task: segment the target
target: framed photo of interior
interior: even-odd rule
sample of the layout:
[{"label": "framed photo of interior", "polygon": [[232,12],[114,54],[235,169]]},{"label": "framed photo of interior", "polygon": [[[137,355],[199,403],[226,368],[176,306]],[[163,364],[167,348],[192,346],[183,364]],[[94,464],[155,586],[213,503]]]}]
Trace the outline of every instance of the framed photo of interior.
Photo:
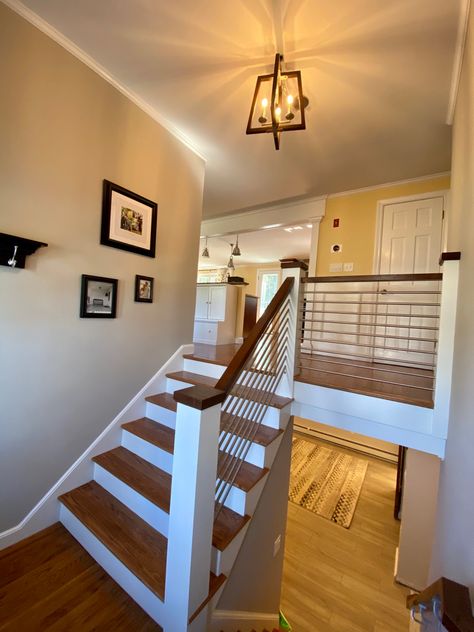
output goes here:
[{"label": "framed photo of interior", "polygon": [[157,218],[158,204],[142,196],[109,181],[104,179],[103,188],[103,202],[100,244],[109,246],[150,257],[155,257]]},{"label": "framed photo of interior", "polygon": [[80,318],[116,318],[116,313],[117,297],[118,279],[88,275],[82,275],[81,280],[81,290],[80,313]]},{"label": "framed photo of interior", "polygon": [[140,275],[136,275],[135,280],[135,302],[152,303],[153,301],[153,294],[154,278]]}]

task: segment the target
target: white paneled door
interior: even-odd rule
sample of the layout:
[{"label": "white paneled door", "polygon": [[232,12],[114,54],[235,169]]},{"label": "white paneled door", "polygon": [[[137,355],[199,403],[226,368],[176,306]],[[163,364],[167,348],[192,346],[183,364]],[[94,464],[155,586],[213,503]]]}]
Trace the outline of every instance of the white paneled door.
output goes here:
[{"label": "white paneled door", "polygon": [[[436,342],[429,341],[437,335],[432,329],[437,323],[438,308],[435,304],[440,296],[431,293],[440,289],[440,283],[436,281],[427,282],[389,283],[379,283],[379,289],[375,333],[380,336],[375,338],[374,360],[388,361],[419,366],[433,364],[435,360]],[[383,206],[379,274],[413,274],[439,272],[439,259],[442,247],[442,230],[444,199],[442,195],[421,199],[396,203],[389,203]],[[403,294],[392,294],[395,290]]]},{"label": "white paneled door", "polygon": [[419,273],[440,271],[438,262],[441,251],[441,242],[444,198],[440,196],[417,200],[384,205],[383,210],[381,252],[379,274]]}]

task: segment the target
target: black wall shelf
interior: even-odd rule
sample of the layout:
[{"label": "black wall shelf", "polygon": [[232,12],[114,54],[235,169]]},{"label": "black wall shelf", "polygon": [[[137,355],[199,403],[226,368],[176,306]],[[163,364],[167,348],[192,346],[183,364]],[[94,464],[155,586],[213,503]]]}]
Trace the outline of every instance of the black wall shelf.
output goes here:
[{"label": "black wall shelf", "polygon": [[[34,253],[39,247],[48,247],[47,243],[37,241],[4,233],[0,233],[0,264],[12,268],[25,268],[26,257]],[[13,261],[16,261],[15,265],[13,265]]]}]

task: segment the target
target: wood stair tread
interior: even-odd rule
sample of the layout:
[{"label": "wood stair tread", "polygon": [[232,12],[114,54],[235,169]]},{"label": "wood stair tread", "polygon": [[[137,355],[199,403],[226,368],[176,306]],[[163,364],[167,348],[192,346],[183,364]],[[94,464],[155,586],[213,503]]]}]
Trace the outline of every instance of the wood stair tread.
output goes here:
[{"label": "wood stair tread", "polygon": [[146,401],[169,410],[176,412],[177,408],[177,403],[174,399],[171,393],[164,392],[154,395],[150,395],[145,398]]},{"label": "wood stair tread", "polygon": [[243,516],[224,506],[219,513],[214,523],[212,542],[212,545],[220,551],[224,551],[227,547],[250,519],[249,515]]},{"label": "wood stair tread", "polygon": [[155,530],[94,481],[91,481],[59,497],[60,502],[72,512],[118,559],[160,599],[164,600],[166,564],[167,539]]},{"label": "wood stair tread", "polygon": [[284,432],[282,429],[277,429],[242,418],[235,420],[231,414],[224,412],[221,415],[221,430],[225,431],[231,422],[235,425],[236,423],[240,425],[242,429],[237,432],[233,432],[233,434],[242,435],[242,431],[245,430],[245,434],[255,434],[253,441],[254,442],[265,447],[269,445]]},{"label": "wood stair tread", "polygon": [[[262,468],[236,458],[231,456],[231,460],[235,463],[237,461],[242,461],[237,475],[233,483],[237,487],[245,492],[249,492],[269,471],[269,468]],[[228,455],[228,453],[222,452],[219,452],[218,465],[218,472],[219,474],[219,469]]]},{"label": "wood stair tread", "polygon": [[123,429],[158,447],[167,452],[173,454],[174,448],[174,430],[164,425],[145,417],[133,421],[122,424]]},{"label": "wood stair tread", "polygon": [[169,514],[171,490],[171,475],[165,472],[134,453],[122,447],[118,447],[112,450],[92,458],[93,461],[105,469],[165,512]]},{"label": "wood stair tread", "polygon": [[[215,388],[218,381],[218,379],[187,371],[177,371],[166,374],[166,377],[181,382],[192,385],[203,385]],[[280,409],[284,407],[294,400],[274,394],[268,399],[268,405]],[[246,399],[259,400],[262,396],[262,391],[254,388],[248,389],[246,387],[242,387],[245,391]],[[240,388],[238,384],[234,386],[231,395],[240,396],[239,392]],[[265,395],[266,400],[267,395]]]}]

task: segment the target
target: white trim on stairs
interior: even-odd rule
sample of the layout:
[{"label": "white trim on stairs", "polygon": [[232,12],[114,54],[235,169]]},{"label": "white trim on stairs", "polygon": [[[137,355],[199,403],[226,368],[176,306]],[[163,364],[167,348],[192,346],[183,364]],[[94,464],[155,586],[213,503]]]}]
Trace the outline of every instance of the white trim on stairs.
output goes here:
[{"label": "white trim on stairs", "polygon": [[212,615],[210,632],[234,632],[238,629],[241,632],[249,632],[253,629],[267,628],[272,629],[279,627],[279,614],[239,611],[219,610],[215,610]]},{"label": "white trim on stairs", "polygon": [[59,507],[58,496],[87,482],[93,478],[93,466],[92,457],[120,445],[121,423],[144,416],[146,403],[144,398],[155,392],[166,384],[166,373],[182,369],[183,354],[192,353],[195,345],[189,344],[180,347],[100,434],[94,441],[40,500],[18,525],[0,533],[0,550],[17,542],[51,525],[59,519]]}]

